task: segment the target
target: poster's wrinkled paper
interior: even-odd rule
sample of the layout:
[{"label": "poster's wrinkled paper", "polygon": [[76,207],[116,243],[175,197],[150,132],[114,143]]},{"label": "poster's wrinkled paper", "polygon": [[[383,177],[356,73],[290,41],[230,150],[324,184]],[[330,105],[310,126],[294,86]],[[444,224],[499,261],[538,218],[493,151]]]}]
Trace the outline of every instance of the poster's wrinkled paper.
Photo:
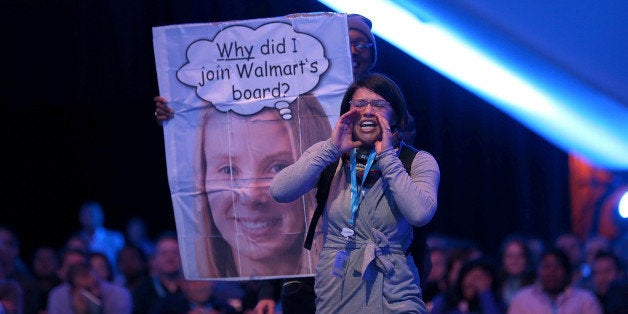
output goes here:
[{"label": "poster's wrinkled paper", "polygon": [[166,98],[175,113],[174,118],[163,123],[168,176],[184,273],[187,279],[212,279],[239,280],[313,276],[318,253],[316,247],[310,251],[303,249],[303,242],[311,214],[316,204],[313,194],[308,194],[291,203],[277,203],[268,195],[270,182],[276,173],[293,162],[312,144],[329,138],[332,126],[336,122],[343,94],[353,78],[346,15],[333,13],[299,14],[283,17],[217,23],[174,25],[153,28],[154,48],[160,95]]}]

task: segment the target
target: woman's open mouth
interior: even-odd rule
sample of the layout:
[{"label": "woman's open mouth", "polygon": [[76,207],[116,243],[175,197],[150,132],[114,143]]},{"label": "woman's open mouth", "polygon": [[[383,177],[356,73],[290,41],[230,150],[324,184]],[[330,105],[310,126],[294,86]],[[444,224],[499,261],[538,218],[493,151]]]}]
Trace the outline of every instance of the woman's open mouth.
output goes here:
[{"label": "woman's open mouth", "polygon": [[377,124],[373,121],[365,121],[361,123],[359,125],[362,131],[366,133],[375,131],[377,126]]}]

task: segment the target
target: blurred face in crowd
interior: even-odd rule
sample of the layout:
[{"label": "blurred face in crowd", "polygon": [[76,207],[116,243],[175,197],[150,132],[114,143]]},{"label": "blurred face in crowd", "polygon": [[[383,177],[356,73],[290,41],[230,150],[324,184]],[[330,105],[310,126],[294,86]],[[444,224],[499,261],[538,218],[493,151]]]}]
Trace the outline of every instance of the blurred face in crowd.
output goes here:
[{"label": "blurred face in crowd", "polygon": [[608,240],[602,237],[593,237],[586,240],[584,250],[585,260],[588,265],[592,265],[593,262],[598,252],[611,250],[610,244]]},{"label": "blurred face in crowd", "polygon": [[124,247],[120,252],[118,256],[117,263],[118,268],[123,275],[128,278],[135,278],[143,275],[146,273],[147,269],[146,270],[147,265],[143,259],[141,253],[137,248],[129,247]]},{"label": "blurred face in crowd", "polygon": [[431,269],[427,279],[427,281],[439,281],[445,278],[447,271],[447,256],[445,250],[430,250]]},{"label": "blurred face in crowd", "polygon": [[181,261],[179,253],[179,248],[178,243],[176,239],[166,238],[159,241],[156,246],[154,261],[154,265],[156,272],[160,275],[178,275],[181,270]]},{"label": "blurred face in crowd", "polygon": [[63,280],[67,280],[67,273],[70,267],[80,264],[85,263],[87,260],[84,254],[77,252],[71,251],[65,253],[63,257],[61,266],[58,271],[58,276]]},{"label": "blurred face in crowd", "polygon": [[15,259],[19,254],[19,248],[17,240],[14,234],[10,231],[4,228],[0,228],[0,262],[4,262],[6,266],[8,266],[14,263]]},{"label": "blurred face in crowd", "polygon": [[571,278],[566,269],[557,257],[552,254],[547,254],[541,260],[538,269],[540,283],[544,291],[551,295],[558,295],[568,286]]},{"label": "blurred face in crowd", "polygon": [[138,242],[142,240],[146,237],[147,232],[146,231],[146,226],[143,220],[142,220],[138,218],[132,218],[127,225],[126,234],[128,236],[132,243],[134,243]]},{"label": "blurred face in crowd", "polygon": [[92,255],[89,259],[90,266],[96,276],[101,280],[108,280],[112,276],[109,263],[106,257],[101,255]]},{"label": "blurred face in crowd", "polygon": [[503,265],[506,272],[511,275],[517,275],[521,274],[525,271],[527,262],[525,254],[525,250],[521,243],[516,241],[512,241],[505,246],[503,257]]},{"label": "blurred face in crowd", "polygon": [[556,247],[560,249],[566,253],[570,260],[573,265],[576,265],[580,263],[582,258],[582,250],[581,243],[578,237],[574,235],[570,234],[566,234],[560,236],[556,241]]},{"label": "blurred face in crowd", "polygon": [[[77,271],[71,279],[71,282],[75,289],[82,290],[80,289],[85,289],[91,292],[94,292],[98,282],[97,276],[88,268],[81,268],[81,270]],[[71,267],[79,267],[75,265]]]},{"label": "blurred face in crowd", "polygon": [[594,289],[596,293],[600,295],[604,295],[607,293],[609,285],[611,282],[623,276],[620,270],[617,266],[614,259],[610,257],[601,257],[596,259],[595,259],[592,265],[592,276],[594,285]]},{"label": "blurred face in crowd", "polygon": [[102,209],[100,205],[96,203],[86,203],[81,209],[79,219],[81,224],[85,229],[90,230],[97,228],[102,226],[104,222],[104,214]]},{"label": "blurred face in crowd", "polygon": [[492,276],[480,267],[475,267],[466,273],[462,281],[462,291],[464,299],[469,300],[476,298],[480,293],[487,290],[491,288],[492,282]]},{"label": "blurred face in crowd", "polygon": [[49,276],[56,276],[56,273],[59,267],[59,263],[56,252],[53,248],[48,247],[44,247],[36,250],[33,259],[33,271],[36,276],[44,277]]},{"label": "blurred face in crowd", "polygon": [[68,280],[70,284],[72,292],[72,308],[79,313],[91,313],[89,310],[89,299],[88,295],[91,295],[91,298],[101,299],[102,295],[102,289],[101,291],[100,281],[87,264],[82,263],[70,267],[68,274]]}]

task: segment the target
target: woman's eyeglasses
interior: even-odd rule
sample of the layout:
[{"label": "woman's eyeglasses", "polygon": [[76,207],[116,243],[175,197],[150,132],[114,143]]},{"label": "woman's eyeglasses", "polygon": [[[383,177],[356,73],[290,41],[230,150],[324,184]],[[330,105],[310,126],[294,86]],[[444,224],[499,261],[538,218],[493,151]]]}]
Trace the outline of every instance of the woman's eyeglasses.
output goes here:
[{"label": "woman's eyeglasses", "polygon": [[380,109],[390,106],[389,102],[383,99],[357,99],[349,101],[349,104],[354,107],[359,108],[365,107],[366,105],[370,104],[374,107]]},{"label": "woman's eyeglasses", "polygon": [[357,41],[353,41],[355,42],[351,42],[351,46],[355,48],[358,52],[362,52],[366,50],[366,49],[370,49],[373,45],[373,43],[369,42]]}]

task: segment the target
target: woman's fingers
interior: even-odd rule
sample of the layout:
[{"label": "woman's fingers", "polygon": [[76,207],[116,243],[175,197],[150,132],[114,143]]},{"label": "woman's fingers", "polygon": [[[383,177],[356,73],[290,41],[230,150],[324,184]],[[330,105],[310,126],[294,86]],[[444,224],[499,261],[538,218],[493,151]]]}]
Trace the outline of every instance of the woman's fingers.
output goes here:
[{"label": "woman's fingers", "polygon": [[154,111],[155,118],[159,121],[157,122],[162,122],[170,119],[174,117],[174,113],[172,109],[168,106],[167,105],[167,101],[164,97],[160,96],[157,96],[153,99],[155,103],[155,113]]}]

